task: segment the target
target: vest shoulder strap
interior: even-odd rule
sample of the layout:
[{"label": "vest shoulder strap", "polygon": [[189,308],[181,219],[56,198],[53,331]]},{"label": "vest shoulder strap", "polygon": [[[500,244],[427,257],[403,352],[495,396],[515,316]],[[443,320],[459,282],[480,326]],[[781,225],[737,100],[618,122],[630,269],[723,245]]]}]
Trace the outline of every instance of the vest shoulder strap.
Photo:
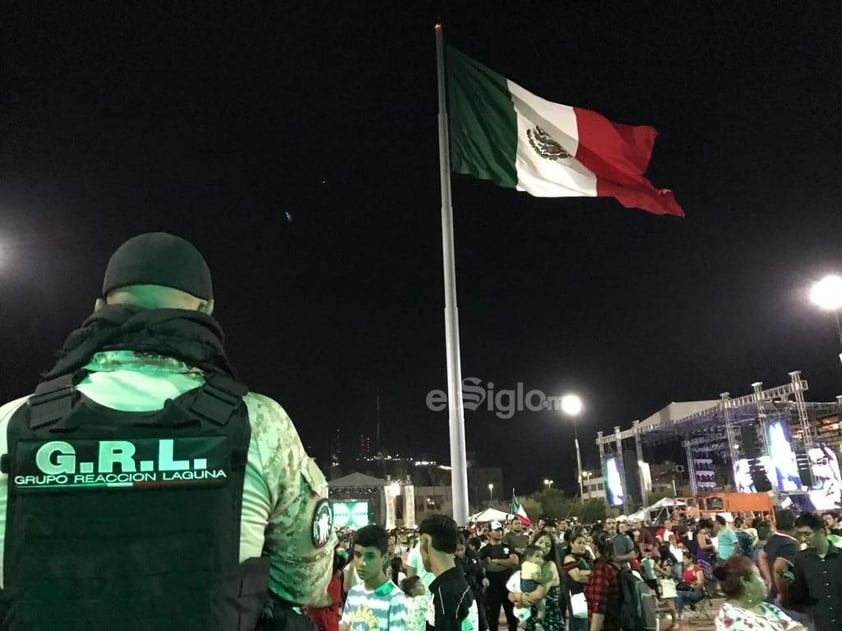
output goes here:
[{"label": "vest shoulder strap", "polygon": [[223,426],[227,424],[232,415],[242,403],[242,397],[249,392],[247,387],[231,378],[219,373],[207,374],[205,383],[189,407],[190,411],[201,417],[218,425]]},{"label": "vest shoulder strap", "polygon": [[82,370],[73,373],[61,376],[41,383],[37,386],[33,395],[28,399],[27,404],[29,408],[29,428],[35,430],[56,423],[70,413],[79,396],[75,386],[86,373]]}]

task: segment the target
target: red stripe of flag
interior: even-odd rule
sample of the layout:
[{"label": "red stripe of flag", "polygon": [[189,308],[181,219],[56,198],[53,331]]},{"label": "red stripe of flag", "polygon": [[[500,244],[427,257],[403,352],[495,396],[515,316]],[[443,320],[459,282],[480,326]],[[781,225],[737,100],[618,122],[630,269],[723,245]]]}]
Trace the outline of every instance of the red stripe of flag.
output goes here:
[{"label": "red stripe of flag", "polygon": [[576,115],[579,141],[576,159],[597,176],[597,196],[613,196],[625,207],[642,209],[655,214],[666,214],[684,217],[684,212],[675,199],[671,190],[655,188],[644,175],[651,157],[657,132],[654,128],[647,126],[635,126],[613,123],[598,113],[580,108],[573,108]]}]

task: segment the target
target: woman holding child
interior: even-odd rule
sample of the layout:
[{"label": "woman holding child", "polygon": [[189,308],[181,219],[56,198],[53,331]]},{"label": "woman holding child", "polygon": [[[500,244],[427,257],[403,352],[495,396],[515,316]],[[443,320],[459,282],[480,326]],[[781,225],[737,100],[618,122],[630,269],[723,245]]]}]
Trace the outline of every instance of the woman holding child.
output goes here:
[{"label": "woman holding child", "polygon": [[[536,588],[528,593],[510,593],[508,599],[516,605],[526,607],[532,607],[532,615],[523,627],[528,631],[536,631],[538,623],[546,631],[564,631],[564,620],[561,607],[561,597],[559,568],[556,563],[556,545],[551,535],[539,532],[530,544],[541,551],[541,577]],[[540,608],[537,604],[543,600],[543,612],[539,614]]]}]

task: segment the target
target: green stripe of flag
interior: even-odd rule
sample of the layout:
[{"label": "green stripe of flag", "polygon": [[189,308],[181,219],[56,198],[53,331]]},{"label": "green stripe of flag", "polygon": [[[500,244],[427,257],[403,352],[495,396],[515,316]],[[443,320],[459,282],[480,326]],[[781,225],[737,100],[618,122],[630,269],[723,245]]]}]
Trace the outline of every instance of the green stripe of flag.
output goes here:
[{"label": "green stripe of flag", "polygon": [[518,181],[515,162],[517,145],[517,121],[506,78],[449,46],[446,51],[447,88],[451,168],[454,172],[492,181],[503,187],[515,188]]}]

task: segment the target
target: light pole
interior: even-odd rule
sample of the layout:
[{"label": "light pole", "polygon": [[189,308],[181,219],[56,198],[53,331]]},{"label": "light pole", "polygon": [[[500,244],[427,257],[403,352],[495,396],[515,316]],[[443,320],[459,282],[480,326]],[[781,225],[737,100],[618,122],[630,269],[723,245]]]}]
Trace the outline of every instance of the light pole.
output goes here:
[{"label": "light pole", "polygon": [[[842,308],[842,277],[835,275],[828,275],[813,284],[810,291],[810,301],[822,309],[834,312],[840,343],[840,350],[842,350],[842,324],[840,324],[839,309]],[[839,356],[842,363],[842,351]]]},{"label": "light pole", "polygon": [[494,486],[493,483],[489,483],[488,485],[490,500],[493,504],[493,490]]},{"label": "light pole", "polygon": [[544,479],[544,483],[547,488],[551,488],[554,482],[553,480],[549,479]]},{"label": "light pole", "polygon": [[583,503],[584,499],[581,458],[577,426],[577,416],[583,411],[583,404],[582,400],[578,395],[572,394],[567,394],[561,397],[561,409],[563,413],[573,419],[574,429],[574,439],[577,463],[577,475],[580,494],[580,502]]}]

